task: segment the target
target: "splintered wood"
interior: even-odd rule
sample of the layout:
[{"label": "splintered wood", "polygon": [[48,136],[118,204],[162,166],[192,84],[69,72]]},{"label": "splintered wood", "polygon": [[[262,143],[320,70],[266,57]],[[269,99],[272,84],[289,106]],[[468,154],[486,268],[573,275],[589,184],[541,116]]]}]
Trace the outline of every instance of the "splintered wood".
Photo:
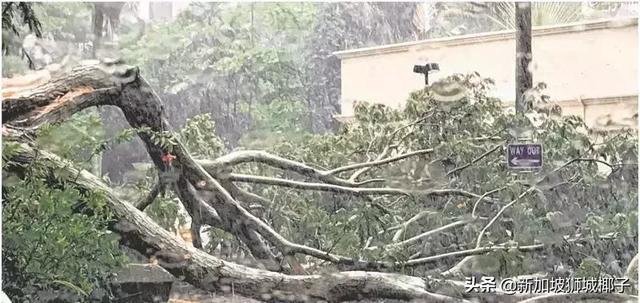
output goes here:
[{"label": "splintered wood", "polygon": [[54,110],[77,97],[81,96],[81,95],[95,91],[95,89],[85,86],[81,86],[83,87],[78,87],[57,98],[52,102],[43,108],[42,111],[44,113]]},{"label": "splintered wood", "polygon": [[2,78],[2,97],[4,98],[17,96],[20,92],[24,92],[34,88],[40,85],[45,83],[51,79],[51,75],[49,71],[45,69],[26,75],[18,76],[11,78]]},{"label": "splintered wood", "polygon": [[50,103],[44,106],[40,109],[34,111],[36,115],[28,119],[36,121],[41,118],[50,113],[57,111],[59,111],[58,114],[63,114],[65,110],[63,107],[77,98],[81,96],[96,91],[93,88],[85,86],[74,88],[74,89],[60,96],[55,99]]},{"label": "splintered wood", "polygon": [[179,239],[183,240],[188,246],[193,247],[193,241],[191,232],[191,228],[187,226],[180,226],[176,232],[176,236],[177,235]]}]

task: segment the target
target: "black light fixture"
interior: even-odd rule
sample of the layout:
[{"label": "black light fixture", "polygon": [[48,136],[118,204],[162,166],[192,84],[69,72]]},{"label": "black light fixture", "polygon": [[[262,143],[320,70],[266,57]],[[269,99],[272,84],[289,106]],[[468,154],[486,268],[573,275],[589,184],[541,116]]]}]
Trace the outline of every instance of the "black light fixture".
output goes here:
[{"label": "black light fixture", "polygon": [[439,65],[436,63],[427,63],[424,65],[414,65],[413,70],[414,73],[418,73],[426,75],[425,76],[425,85],[428,85],[428,74],[433,71],[439,71]]}]

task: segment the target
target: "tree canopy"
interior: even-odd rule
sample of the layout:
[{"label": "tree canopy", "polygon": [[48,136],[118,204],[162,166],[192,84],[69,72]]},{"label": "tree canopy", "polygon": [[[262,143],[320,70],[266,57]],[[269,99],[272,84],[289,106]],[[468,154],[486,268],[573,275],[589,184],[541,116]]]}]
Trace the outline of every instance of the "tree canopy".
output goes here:
[{"label": "tree canopy", "polygon": [[[464,291],[464,278],[490,276],[500,281],[526,276],[631,279],[623,293],[557,295],[559,301],[601,299],[612,303],[636,299],[638,225],[637,130],[597,131],[588,128],[579,116],[564,115],[540,84],[532,93],[535,105],[523,115],[507,112],[502,101],[491,96],[493,81],[477,73],[452,75],[417,91],[409,92],[405,108],[394,109],[362,100],[355,105],[355,121],[318,132],[309,122],[324,124],[316,107],[326,106],[317,98],[335,102],[336,91],[316,91],[333,87],[335,68],[331,50],[356,43],[385,43],[420,35],[415,25],[400,27],[407,22],[389,17],[400,11],[415,13],[414,5],[354,4],[205,4],[196,4],[171,23],[145,25],[141,33],[135,22],[121,24],[122,59],[79,60],[55,69],[50,64],[33,75],[3,83],[3,181],[2,185],[3,289],[14,302],[116,300],[124,295],[112,286],[113,274],[129,263],[155,263],[177,279],[217,295],[239,295],[262,301],[341,301],[374,299],[425,300],[431,302],[471,302],[477,299],[504,302],[542,302],[546,298],[530,292],[513,296],[501,292],[481,293]],[[544,144],[544,167],[525,172],[509,170],[504,160],[507,144],[523,140]],[[124,144],[142,156],[133,163],[126,158],[127,169],[120,180],[112,180],[99,160]],[[111,128],[97,107],[110,107],[125,128]],[[192,246],[176,236],[178,226],[190,225]],[[79,11],[91,10],[90,6],[68,6]],[[363,31],[346,32],[352,24]],[[333,37],[342,37],[335,46]]]}]

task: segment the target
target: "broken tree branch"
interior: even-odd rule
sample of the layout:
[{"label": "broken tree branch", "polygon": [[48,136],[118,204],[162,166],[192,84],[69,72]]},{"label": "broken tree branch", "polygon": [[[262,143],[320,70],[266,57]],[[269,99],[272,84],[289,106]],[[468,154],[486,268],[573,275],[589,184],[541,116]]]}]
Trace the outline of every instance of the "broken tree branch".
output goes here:
[{"label": "broken tree branch", "polygon": [[[405,240],[385,245],[382,248],[389,250],[390,249],[396,249],[400,247],[407,246],[419,241],[424,238],[431,236],[444,231],[473,222],[476,219],[465,219],[450,223],[440,227],[427,231]],[[380,249],[381,247],[376,247],[367,247],[368,250]]]},{"label": "broken tree branch", "polygon": [[[228,191],[201,166],[192,158],[182,143],[176,138],[176,144],[170,148],[176,159],[174,163],[175,169],[181,173],[181,177],[194,187],[206,203],[216,211],[220,220],[220,226],[229,232],[239,237],[249,247],[254,246],[253,252],[263,250],[262,238],[275,246],[283,255],[304,254],[345,266],[356,268],[368,268],[391,267],[396,264],[386,262],[377,262],[361,261],[350,258],[324,252],[320,250],[291,242],[272,229],[269,225],[253,215],[240,205]],[[128,67],[120,72],[126,77],[104,76],[106,70],[98,66],[88,67],[83,65],[73,74],[82,73],[96,73],[103,76],[93,76],[75,77],[71,79],[101,79],[108,82],[99,84],[103,87],[115,87],[120,91],[119,97],[107,96],[96,104],[108,104],[116,106],[122,111],[130,125],[135,128],[148,128],[155,132],[171,132],[171,127],[166,121],[163,108],[160,100],[148,83],[141,78],[137,69]],[[60,94],[65,94],[74,89],[73,84],[57,85],[54,93],[46,93],[50,98],[39,98],[35,103],[29,103],[31,99],[4,99],[10,104],[17,104],[21,102],[23,108],[47,109],[42,111],[43,116],[53,117],[63,107],[45,107],[55,101]],[[149,155],[158,170],[162,171],[166,168],[162,160],[162,156],[170,152],[169,147],[157,145],[148,132],[139,132],[138,136],[142,139]],[[64,83],[64,78],[53,81],[57,83]],[[84,85],[74,80],[75,85],[82,86]],[[435,191],[434,194],[443,194],[443,191]],[[18,118],[19,114],[11,117]],[[10,118],[6,122],[13,122]],[[204,197],[207,192],[211,194]]]},{"label": "broken tree branch", "polygon": [[[354,295],[365,298],[427,299],[431,302],[469,302],[464,300],[431,293],[425,290],[426,284],[422,278],[387,273],[365,272],[361,271],[339,272],[326,275],[308,275],[294,276],[253,268],[224,261],[187,245],[159,226],[131,204],[122,200],[97,177],[83,170],[77,170],[69,163],[48,152],[38,151],[38,162],[53,171],[65,171],[69,174],[57,174],[61,176],[79,176],[59,181],[70,182],[81,189],[102,194],[117,222],[110,227],[121,236],[121,243],[136,250],[146,256],[154,256],[160,265],[175,276],[183,277],[185,281],[205,290],[216,292],[233,285],[237,293],[263,301],[264,295],[285,294],[278,299],[285,301],[299,301],[307,299],[318,299],[334,302],[347,300]],[[36,150],[25,144],[20,144],[18,152],[9,160],[21,167],[31,164],[36,158]]]},{"label": "broken tree branch", "polygon": [[330,170],[326,173],[329,175],[334,175],[338,174],[342,172],[353,170],[361,168],[368,167],[378,166],[398,161],[408,158],[413,156],[426,154],[428,153],[432,153],[435,149],[425,149],[411,152],[388,158],[374,161],[362,163],[358,163],[344,166]]},{"label": "broken tree branch", "polygon": [[362,195],[393,195],[416,196],[460,196],[470,198],[482,199],[482,200],[493,203],[495,200],[472,193],[464,190],[456,189],[439,189],[420,191],[384,187],[380,188],[350,187],[321,183],[313,183],[268,177],[239,174],[229,174],[228,179],[235,182],[239,182],[279,186],[307,190],[312,190]]},{"label": "broken tree branch", "polygon": [[535,187],[531,187],[516,198],[512,201],[501,208],[498,212],[481,231],[478,236],[477,239],[476,243],[476,247],[480,247],[480,245],[482,238],[484,234],[487,230],[501,215],[507,209],[513,205],[520,200],[520,199],[529,194],[535,190]]},{"label": "broken tree branch", "polygon": [[457,167],[448,172],[447,172],[446,176],[449,176],[453,174],[463,170],[467,168],[491,154],[502,147],[504,143],[501,143],[496,145],[492,148],[481,155],[477,157],[470,162],[462,166],[458,167]]},{"label": "broken tree branch", "polygon": [[151,205],[156,198],[160,192],[160,182],[156,182],[153,186],[148,194],[143,197],[140,201],[135,204],[138,209],[142,211],[143,211],[150,205]]},{"label": "broken tree branch", "polygon": [[333,176],[329,175],[326,171],[317,169],[305,164],[277,156],[264,151],[249,150],[243,151],[235,151],[220,157],[214,160],[198,160],[198,163],[213,175],[217,175],[221,171],[243,163],[260,163],[287,171],[292,171],[304,176],[322,181],[331,184],[343,186],[357,186],[358,183],[349,181]]}]

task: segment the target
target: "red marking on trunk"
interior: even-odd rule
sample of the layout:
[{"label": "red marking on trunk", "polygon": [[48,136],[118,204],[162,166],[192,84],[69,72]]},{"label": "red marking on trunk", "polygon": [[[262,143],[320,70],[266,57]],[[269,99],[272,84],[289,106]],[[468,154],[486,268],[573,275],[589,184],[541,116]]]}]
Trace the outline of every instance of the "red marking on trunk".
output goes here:
[{"label": "red marking on trunk", "polygon": [[165,153],[161,158],[162,162],[167,166],[171,166],[172,165],[172,161],[176,159],[176,156],[175,156],[170,153]]}]

